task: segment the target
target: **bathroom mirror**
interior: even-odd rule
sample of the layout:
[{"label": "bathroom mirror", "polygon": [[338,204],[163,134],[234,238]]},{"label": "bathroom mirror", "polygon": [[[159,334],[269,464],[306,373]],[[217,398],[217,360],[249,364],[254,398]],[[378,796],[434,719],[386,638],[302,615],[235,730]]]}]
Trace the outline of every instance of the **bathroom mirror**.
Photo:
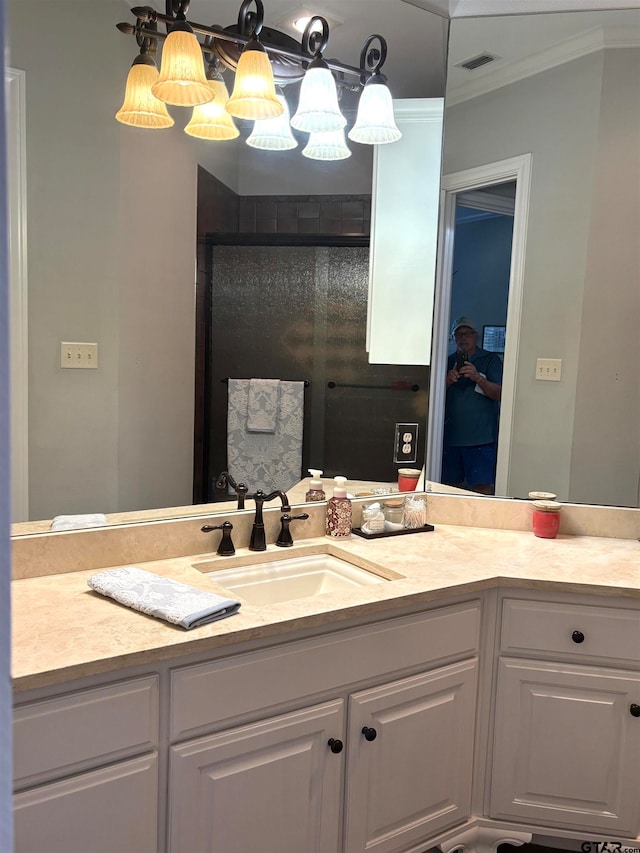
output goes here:
[{"label": "bathroom mirror", "polygon": [[[468,254],[451,271],[453,316],[471,315],[480,327],[507,322],[496,494],[526,498],[530,490],[552,491],[563,501],[638,507],[640,482],[640,387],[633,374],[640,349],[637,331],[640,320],[640,255],[637,238],[640,227],[640,9],[452,20],[450,33],[443,159],[446,234],[464,241]],[[496,284],[485,274],[504,250],[496,233],[503,215],[485,212],[455,226],[447,214],[458,193],[509,179],[490,175],[519,169],[520,195],[516,192],[509,304],[494,314]],[[431,411],[437,406],[434,390],[444,388],[443,356],[432,363]],[[558,359],[559,375],[546,382],[537,360]],[[464,275],[469,256],[478,259],[478,281]],[[482,242],[482,255],[474,252],[473,240]]]},{"label": "bathroom mirror", "polygon": [[[194,394],[194,261],[196,234],[196,183],[199,164],[237,194],[371,194],[372,153],[369,146],[355,146],[349,162],[326,165],[295,156],[256,154],[243,142],[209,144],[197,141],[181,132],[190,111],[171,108],[177,126],[166,131],[146,131],[123,126],[113,119],[122,102],[127,71],[138,52],[135,40],[116,31],[116,22],[133,20],[129,4],[120,0],[92,0],[88,2],[9,0],[8,66],[24,70],[28,263],[29,396],[28,413],[29,518],[46,520],[60,513],[133,511],[187,506],[192,501]],[[332,27],[326,54],[357,66],[362,45],[372,31],[383,33],[389,42],[385,70],[396,97],[443,97],[447,20],[401,0],[351,0],[347,4],[330,0],[322,5]],[[98,342],[98,370],[62,370],[61,342]],[[228,25],[237,21],[237,0],[192,0],[189,18]],[[284,0],[265,3],[266,25],[287,28],[292,6]],[[243,329],[238,327],[235,346],[242,347]]]},{"label": "bathroom mirror", "polygon": [[[10,0],[8,65],[27,70],[24,83],[27,92],[26,161],[38,161],[38,169],[27,169],[29,356],[29,484],[32,497],[31,518],[51,518],[55,513],[157,509],[164,516],[188,514],[191,499],[193,400],[193,277],[183,271],[193,266],[194,204],[197,160],[184,133],[158,137],[151,146],[145,132],[122,127],[110,118],[121,104],[124,79],[135,52],[133,41],[117,33],[113,22],[130,19],[129,5],[119,0],[98,0],[88,3]],[[401,41],[395,48],[387,17],[374,27],[388,35],[390,50],[387,66],[392,90],[399,97],[435,97],[443,93],[443,20],[409,2],[324,2],[340,20],[346,6],[362,15],[360,44],[373,28],[378,12],[398,22]],[[60,371],[60,341],[99,340],[100,380],[89,371]],[[564,329],[566,349],[577,351],[590,340],[593,358],[601,356],[600,339],[609,321],[582,330],[582,305],[577,303]],[[230,149],[218,149],[207,168],[240,190],[249,174]],[[488,27],[501,18],[453,20],[453,24],[475,54],[487,50]],[[265,160],[251,172],[255,192],[275,177],[285,193],[293,173]],[[537,15],[527,18],[527,38],[522,47],[535,55],[538,26],[544,21],[546,37],[560,16]],[[361,163],[342,173],[341,192],[363,192],[361,179],[370,167]],[[469,136],[459,138],[446,123],[445,170],[458,169],[452,147],[469,148]],[[330,51],[346,61],[347,21],[332,28]],[[637,335],[623,336],[609,353],[627,352],[626,366],[636,363]],[[410,87],[410,70],[427,56],[434,61],[418,89]],[[599,457],[594,412],[585,412],[584,420],[595,427],[584,437],[591,459]],[[237,7],[217,2],[209,18],[235,21]],[[553,281],[555,270],[539,249],[530,259]],[[577,450],[564,436],[556,445],[568,466]],[[326,174],[317,170],[307,193],[326,184]],[[598,380],[598,388],[621,381],[615,370]],[[585,399],[599,409],[598,395],[593,389]],[[489,96],[497,104],[505,93],[499,86]],[[279,25],[275,4],[270,4],[269,21]],[[555,316],[552,299],[540,320]],[[532,434],[524,435],[521,449],[525,454]],[[561,17],[578,23],[583,12]],[[612,199],[602,211],[611,220]],[[555,231],[553,245],[563,242]],[[566,23],[559,40],[567,37]],[[548,343],[543,330],[540,344]]]}]

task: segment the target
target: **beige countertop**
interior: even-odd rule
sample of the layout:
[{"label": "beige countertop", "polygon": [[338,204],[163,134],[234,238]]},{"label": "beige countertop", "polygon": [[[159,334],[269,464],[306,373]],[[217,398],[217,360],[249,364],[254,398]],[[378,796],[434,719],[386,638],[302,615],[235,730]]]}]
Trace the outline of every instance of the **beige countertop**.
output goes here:
[{"label": "beige countertop", "polygon": [[288,550],[272,547],[258,555],[242,549],[233,558],[220,558],[210,553],[135,564],[148,570],[214,592],[223,591],[215,582],[215,572],[204,574],[192,566],[199,561],[219,561],[220,568],[327,550],[393,578],[397,573],[402,577],[343,593],[332,593],[261,607],[243,603],[238,613],[224,620],[189,631],[133,611],[89,590],[86,580],[96,569],[15,580],[12,585],[13,685],[18,691],[51,685],[94,674],[114,672],[128,666],[145,665],[193,653],[206,652],[249,641],[276,642],[297,631],[319,632],[354,619],[378,619],[459,593],[470,593],[499,585],[523,589],[578,592],[640,599],[640,545],[637,540],[562,535],[554,540],[537,539],[529,531],[499,530],[438,524],[434,531],[369,541],[356,537],[338,543],[323,537],[302,540]]}]

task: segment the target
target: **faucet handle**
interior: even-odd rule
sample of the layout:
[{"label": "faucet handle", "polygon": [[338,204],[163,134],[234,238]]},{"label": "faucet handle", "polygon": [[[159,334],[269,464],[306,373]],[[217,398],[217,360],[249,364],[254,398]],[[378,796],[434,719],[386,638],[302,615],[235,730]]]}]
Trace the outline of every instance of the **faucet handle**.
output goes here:
[{"label": "faucet handle", "polygon": [[235,549],[231,537],[231,533],[233,526],[231,522],[226,521],[222,524],[217,526],[205,525],[201,528],[201,532],[210,532],[214,530],[222,530],[222,535],[216,553],[220,556],[231,556],[235,554]]},{"label": "faucet handle", "polygon": [[290,516],[287,512],[281,516],[281,529],[278,538],[275,543],[278,547],[290,547],[293,545],[293,541],[289,526],[292,520],[305,520],[309,518],[309,516],[306,512],[296,516]]}]

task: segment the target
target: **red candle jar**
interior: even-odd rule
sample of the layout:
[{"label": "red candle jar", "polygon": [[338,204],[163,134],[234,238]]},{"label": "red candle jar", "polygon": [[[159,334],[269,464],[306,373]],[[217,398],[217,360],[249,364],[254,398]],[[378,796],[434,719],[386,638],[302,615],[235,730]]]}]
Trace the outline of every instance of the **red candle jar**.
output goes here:
[{"label": "red candle jar", "polygon": [[560,521],[560,511],[561,505],[552,501],[539,500],[533,502],[533,507],[532,522],[534,535],[540,538],[555,538],[558,532]]},{"label": "red candle jar", "polygon": [[418,469],[402,468],[398,470],[398,488],[400,492],[404,492],[415,491],[422,471]]}]

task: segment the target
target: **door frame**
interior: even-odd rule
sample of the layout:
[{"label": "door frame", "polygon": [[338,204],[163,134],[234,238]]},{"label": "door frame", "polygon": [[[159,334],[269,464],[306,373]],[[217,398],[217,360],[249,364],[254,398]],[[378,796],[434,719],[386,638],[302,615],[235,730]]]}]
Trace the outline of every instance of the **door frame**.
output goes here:
[{"label": "door frame", "polygon": [[5,67],[5,89],[7,101],[7,156],[9,239],[9,278],[11,410],[11,521],[16,522],[29,520],[28,467],[28,320],[27,251],[26,126],[25,84],[26,76],[24,71]]},{"label": "door frame", "polygon": [[519,348],[532,165],[532,155],[529,153],[442,176],[441,190],[440,219],[437,262],[429,410],[428,414],[426,460],[426,479],[440,483],[443,445],[447,363],[455,233],[456,198],[459,193],[482,189],[492,185],[515,181],[516,187],[507,315],[507,321],[497,460],[495,493],[504,497],[508,494]]}]

